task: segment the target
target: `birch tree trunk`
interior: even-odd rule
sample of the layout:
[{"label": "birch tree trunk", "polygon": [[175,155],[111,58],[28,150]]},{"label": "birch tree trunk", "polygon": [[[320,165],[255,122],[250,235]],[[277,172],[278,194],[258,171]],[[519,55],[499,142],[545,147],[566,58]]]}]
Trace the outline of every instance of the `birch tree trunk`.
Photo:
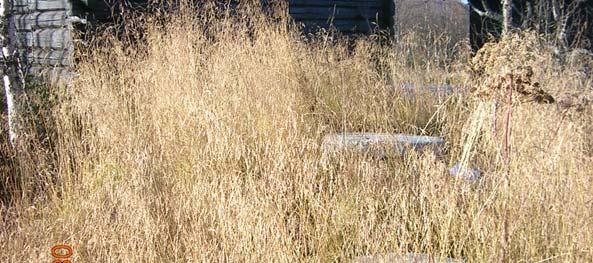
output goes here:
[{"label": "birch tree trunk", "polygon": [[513,19],[513,10],[514,8],[512,0],[503,0],[502,4],[503,22],[503,35],[507,34],[514,29],[515,29],[515,25]]},{"label": "birch tree trunk", "polygon": [[9,130],[8,133],[10,143],[14,146],[18,136],[18,107],[15,100],[15,96],[19,88],[19,80],[17,68],[17,61],[14,50],[15,51],[12,40],[15,36],[14,21],[11,15],[12,5],[12,0],[0,0],[0,45],[2,49],[2,58],[3,62],[2,73],[2,78],[5,91],[7,112]]},{"label": "birch tree trunk", "polygon": [[568,50],[570,45],[569,32],[569,28],[574,21],[571,22],[571,19],[573,19],[579,9],[583,7],[580,6],[586,1],[570,1],[566,0],[562,1],[556,0],[555,9],[558,9],[557,13],[559,13],[558,17],[556,17],[556,29],[557,51],[559,54],[564,52]]}]

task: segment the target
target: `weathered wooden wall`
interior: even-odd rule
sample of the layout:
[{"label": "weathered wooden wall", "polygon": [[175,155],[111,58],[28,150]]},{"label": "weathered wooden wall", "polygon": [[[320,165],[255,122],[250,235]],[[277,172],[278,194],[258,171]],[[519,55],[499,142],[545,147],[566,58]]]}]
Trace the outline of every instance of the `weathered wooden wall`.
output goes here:
[{"label": "weathered wooden wall", "polygon": [[369,33],[376,29],[385,28],[387,24],[388,17],[391,13],[386,8],[392,0],[288,0],[289,4],[289,13],[294,20],[304,24],[306,32],[316,31],[319,28],[329,28],[333,26],[338,30],[345,33]]},{"label": "weathered wooden wall", "polygon": [[[387,19],[386,14],[390,14],[389,10],[389,4],[393,4],[396,0],[260,0],[263,5],[274,5],[280,2],[288,3],[288,9],[289,13],[294,20],[299,23],[303,23],[305,31],[312,32],[322,28],[326,29],[333,27],[340,31],[348,34],[353,33],[369,33],[378,28],[385,28]],[[82,3],[87,12],[95,16],[100,20],[106,18],[110,15],[108,5],[117,6],[116,0],[78,0]],[[221,3],[224,6],[236,7],[239,1],[237,0],[209,0]],[[131,5],[146,2],[148,0],[129,0]],[[96,2],[101,1],[102,4]]]},{"label": "weathered wooden wall", "polygon": [[72,6],[70,0],[14,0],[13,10],[14,14],[11,20],[13,30],[16,32],[11,40],[19,53],[23,70],[29,75],[37,76],[41,75],[52,76],[59,74],[72,65],[73,52],[74,50],[72,38],[71,24]]}]

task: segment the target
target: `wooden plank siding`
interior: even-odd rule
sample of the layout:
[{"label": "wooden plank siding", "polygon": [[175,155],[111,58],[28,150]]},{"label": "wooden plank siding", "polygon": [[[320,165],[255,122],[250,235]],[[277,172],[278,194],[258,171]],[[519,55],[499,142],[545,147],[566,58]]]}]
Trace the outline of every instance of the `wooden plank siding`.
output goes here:
[{"label": "wooden plank siding", "polygon": [[312,32],[321,28],[328,29],[332,27],[347,34],[354,33],[368,34],[377,29],[385,28],[386,15],[390,12],[385,11],[386,3],[391,0],[288,0],[289,4],[289,13],[296,23],[303,23],[305,32]]},{"label": "wooden plank siding", "polygon": [[73,45],[71,26],[68,18],[72,15],[72,3],[68,0],[14,0],[13,13],[11,20],[15,34],[15,38],[11,40],[17,49],[21,62],[21,66],[28,75],[35,76],[43,75],[45,77],[56,78],[55,74],[61,74],[67,69],[72,66],[74,48]]},{"label": "wooden plank siding", "polygon": [[22,31],[30,31],[38,29],[53,28],[63,28],[66,23],[67,15],[63,10],[54,11],[53,9],[48,11],[44,11],[42,12],[38,11],[27,13],[14,15],[15,26],[17,30]]},{"label": "wooden plank siding", "polygon": [[13,9],[17,14],[23,14],[35,12],[53,11],[64,10],[70,9],[70,5],[69,1],[65,0],[14,0],[14,4]]}]

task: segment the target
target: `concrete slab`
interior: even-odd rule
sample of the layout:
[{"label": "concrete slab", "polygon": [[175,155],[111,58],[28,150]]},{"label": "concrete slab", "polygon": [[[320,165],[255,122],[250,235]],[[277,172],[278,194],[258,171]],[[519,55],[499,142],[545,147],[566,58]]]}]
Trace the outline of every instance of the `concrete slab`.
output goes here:
[{"label": "concrete slab", "polygon": [[321,148],[325,157],[344,151],[354,151],[372,155],[373,157],[382,158],[389,156],[403,156],[407,151],[412,150],[420,152],[423,151],[431,151],[440,156],[444,151],[445,140],[440,137],[422,136],[402,134],[380,133],[337,133],[324,136]]}]

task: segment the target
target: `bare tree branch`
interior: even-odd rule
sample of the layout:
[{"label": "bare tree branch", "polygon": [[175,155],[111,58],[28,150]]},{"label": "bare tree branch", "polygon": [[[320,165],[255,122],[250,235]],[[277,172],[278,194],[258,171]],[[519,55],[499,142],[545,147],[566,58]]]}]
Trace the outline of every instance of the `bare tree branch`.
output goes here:
[{"label": "bare tree branch", "polygon": [[493,11],[489,8],[485,0],[482,0],[482,6],[484,10],[479,9],[470,2],[468,2],[469,7],[476,13],[480,16],[485,17],[501,22],[503,21],[503,18],[501,14]]}]

